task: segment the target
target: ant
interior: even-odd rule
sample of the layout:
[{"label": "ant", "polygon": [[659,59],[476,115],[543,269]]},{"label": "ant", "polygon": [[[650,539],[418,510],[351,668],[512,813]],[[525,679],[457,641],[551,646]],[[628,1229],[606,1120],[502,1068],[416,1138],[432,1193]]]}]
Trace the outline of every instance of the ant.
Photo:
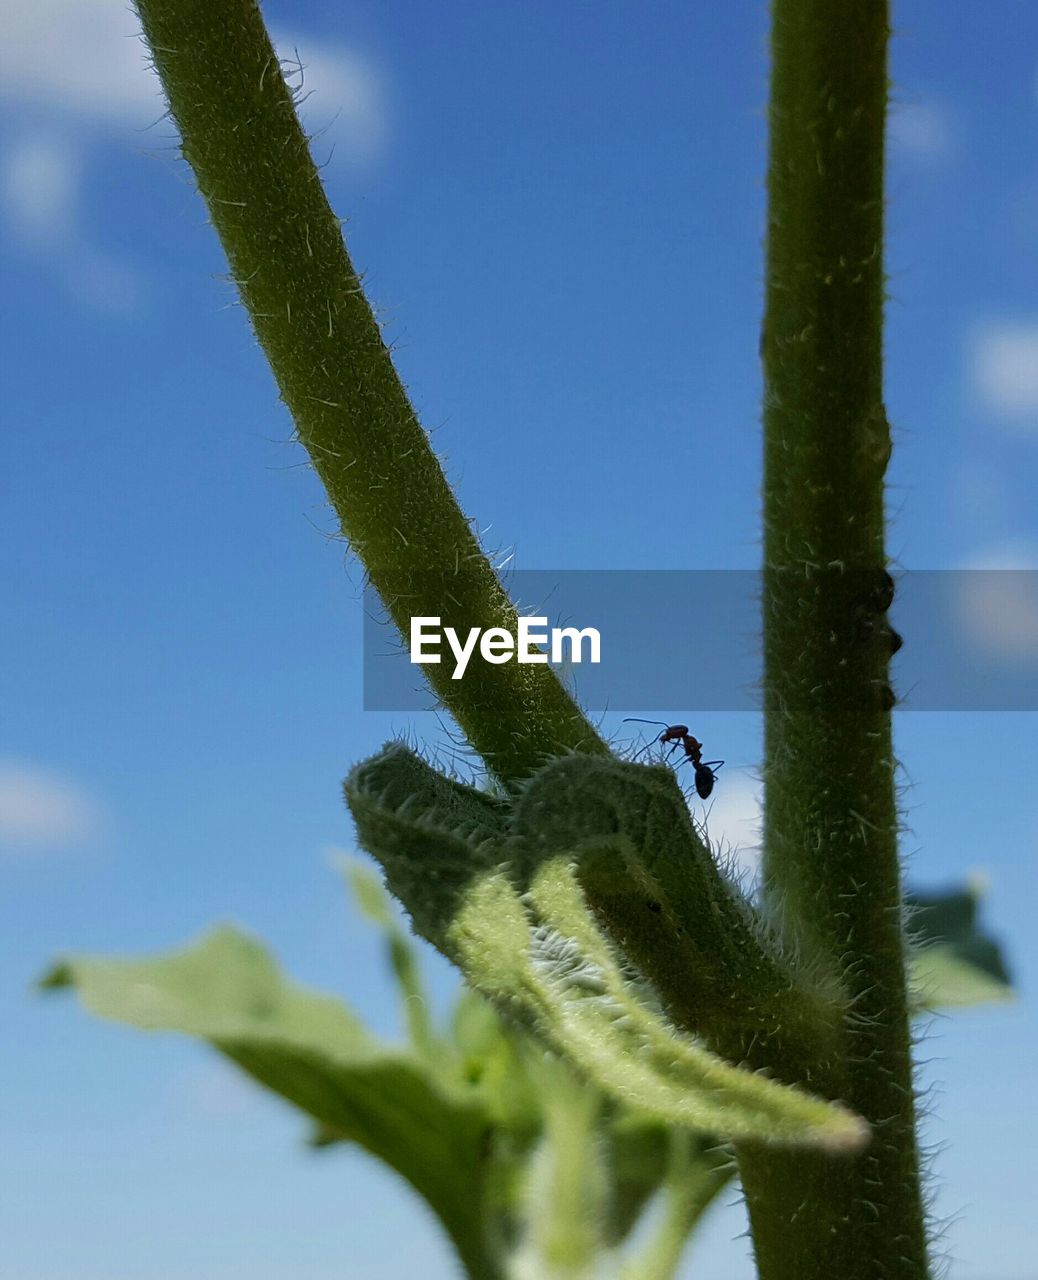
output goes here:
[{"label": "ant", "polygon": [[712,792],[716,778],[716,771],[726,762],[722,760],[702,761],[702,743],[690,734],[688,726],[679,724],[672,725],[636,718],[625,718],[624,722],[635,722],[656,725],[664,730],[655,741],[662,744],[673,743],[670,754],[679,746],[683,749],[686,759],[693,763],[695,790],[701,799],[706,800]]}]

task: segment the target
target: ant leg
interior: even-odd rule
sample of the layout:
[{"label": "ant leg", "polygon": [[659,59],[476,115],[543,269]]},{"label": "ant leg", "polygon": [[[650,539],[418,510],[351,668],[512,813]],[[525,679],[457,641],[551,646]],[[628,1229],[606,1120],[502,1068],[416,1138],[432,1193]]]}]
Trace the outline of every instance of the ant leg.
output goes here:
[{"label": "ant leg", "polygon": [[716,760],[712,761],[702,762],[707,767],[711,767],[717,769],[724,765],[725,761],[723,760]]}]

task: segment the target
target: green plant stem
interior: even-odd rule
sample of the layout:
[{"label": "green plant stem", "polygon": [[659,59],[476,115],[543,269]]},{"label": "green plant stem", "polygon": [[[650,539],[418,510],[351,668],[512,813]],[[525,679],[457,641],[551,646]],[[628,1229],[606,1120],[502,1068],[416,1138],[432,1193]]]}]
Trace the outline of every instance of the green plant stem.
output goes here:
[{"label": "green plant stem", "polygon": [[[883,482],[891,441],[882,400],[883,184],[888,14],[884,0],[774,0],[766,318],[763,339],[765,382],[764,574],[765,726],[765,891],[771,911],[803,957],[842,980],[850,1003],[842,1061],[825,1065],[819,1086],[869,1120],[874,1137],[864,1154],[841,1159],[743,1148],[740,1163],[762,1280],[922,1280],[928,1269],[916,1139],[904,954],[888,674],[890,645],[886,622]],[[789,1074],[803,1078],[806,1064],[789,1064]]]},{"label": "green plant stem", "polygon": [[[403,387],[344,245],[339,221],[329,206],[256,0],[137,0],[138,13],[189,162],[229,261],[234,280],[303,443],[340,519],[341,527],[402,634],[408,638],[411,616],[436,616],[465,635],[470,627],[515,629],[515,612],[456,502]],[[511,662],[496,666],[473,661],[464,680],[453,681],[451,662],[424,667],[435,690],[494,773],[508,784],[524,776],[544,758],[568,750],[606,750],[603,744],[549,667]]]},{"label": "green plant stem", "polygon": [[[766,870],[770,900],[805,954],[840,973],[855,1008],[843,1069],[828,1068],[828,1089],[870,1120],[876,1136],[866,1156],[836,1160],[742,1151],[741,1160],[762,1276],[857,1279],[925,1276],[902,949],[889,713],[882,706],[887,661],[866,592],[848,608],[863,572],[884,569],[882,484],[890,444],[880,387],[883,128],[887,15],[883,0],[775,0],[766,367],[765,545]],[[437,616],[454,628],[514,626],[514,611],[455,501],[403,388],[342,241],[255,0],[137,0],[144,31],[191,165],[281,393],[348,538],[402,633],[415,615]],[[489,767],[508,784],[523,778],[546,757],[568,750],[604,751],[603,744],[548,667],[511,664],[472,666],[464,681],[451,681],[449,663],[426,668],[434,688]],[[810,1064],[790,1064],[790,1077],[810,1071]]]}]

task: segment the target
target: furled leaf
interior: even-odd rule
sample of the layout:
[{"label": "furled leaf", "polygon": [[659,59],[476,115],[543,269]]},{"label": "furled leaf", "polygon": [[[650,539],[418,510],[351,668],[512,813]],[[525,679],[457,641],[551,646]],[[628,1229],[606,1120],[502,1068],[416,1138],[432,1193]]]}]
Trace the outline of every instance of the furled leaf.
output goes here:
[{"label": "furled leaf", "polygon": [[727,1045],[782,1041],[784,1056],[802,1061],[837,1052],[843,1001],[835,983],[825,984],[783,952],[760,913],[723,872],[693,821],[672,770],[608,758],[571,755],[551,761],[533,776],[515,802],[512,827],[522,862],[519,875],[530,876],[545,857],[570,856],[590,907],[609,937],[652,983],[671,1017],[689,1032]]},{"label": "furled leaf", "polygon": [[146,959],[69,958],[56,965],[41,983],[46,988],[73,987],[93,1013],[141,1028],[182,1032],[206,1040],[262,1084],[297,1106],[316,1121],[321,1138],[352,1141],[369,1150],[407,1179],[437,1213],[473,1274],[495,1274],[485,1252],[481,1200],[487,1117],[478,1092],[411,1052],[388,1047],[377,1041],[339,1001],[285,980],[263,946],[236,930],[224,927],[185,949]]},{"label": "furled leaf", "polygon": [[[417,929],[455,961],[476,988],[569,1061],[598,1087],[661,1121],[728,1138],[811,1144],[835,1150],[857,1149],[867,1138],[863,1122],[844,1108],[729,1063],[671,1025],[626,975],[591,915],[569,858],[530,854],[527,836],[510,833],[506,806],[439,774],[403,747],[396,745],[358,768],[347,778],[346,793],[362,845],[382,863],[389,885],[411,913]],[[520,886],[512,878],[517,867],[522,873]]]},{"label": "furled leaf", "polygon": [[509,817],[507,804],[441,774],[400,743],[391,743],[375,758],[353,769],[343,788],[365,849],[375,854],[385,874],[387,887],[409,912],[415,931],[443,951],[444,932],[473,878],[491,869],[502,856]]}]

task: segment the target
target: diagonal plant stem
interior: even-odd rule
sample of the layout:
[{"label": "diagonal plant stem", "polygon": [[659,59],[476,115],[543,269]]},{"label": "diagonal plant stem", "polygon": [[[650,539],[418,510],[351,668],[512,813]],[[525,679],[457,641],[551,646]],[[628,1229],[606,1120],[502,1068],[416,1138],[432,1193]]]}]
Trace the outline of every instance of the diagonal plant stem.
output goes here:
[{"label": "diagonal plant stem", "polygon": [[[515,612],[455,499],[408,399],[343,242],[341,227],[328,203],[256,0],[137,0],[137,11],[189,163],[229,261],[233,277],[303,443],[339,517],[341,527],[402,634],[407,637],[411,616],[437,616],[464,634],[473,626],[515,628]],[[449,663],[426,667],[435,690],[494,774],[509,784],[527,775],[543,758],[569,750],[605,751],[604,745],[548,665],[472,663],[464,680],[451,680]]]},{"label": "diagonal plant stem", "polygon": [[[743,1148],[739,1156],[762,1280],[920,1280],[929,1275],[917,1151],[905,971],[888,673],[893,638],[884,618],[892,586],[886,573],[883,496],[890,437],[882,399],[883,183],[888,24],[886,0],[773,0],[773,24],[766,313],[763,340],[765,383],[764,573],[765,725],[765,887],[773,917],[805,958],[843,982],[851,1005],[842,1058],[817,1085],[869,1120],[874,1138],[864,1154],[839,1160]],[[789,1064],[789,1074],[803,1077],[803,1064]]]}]

